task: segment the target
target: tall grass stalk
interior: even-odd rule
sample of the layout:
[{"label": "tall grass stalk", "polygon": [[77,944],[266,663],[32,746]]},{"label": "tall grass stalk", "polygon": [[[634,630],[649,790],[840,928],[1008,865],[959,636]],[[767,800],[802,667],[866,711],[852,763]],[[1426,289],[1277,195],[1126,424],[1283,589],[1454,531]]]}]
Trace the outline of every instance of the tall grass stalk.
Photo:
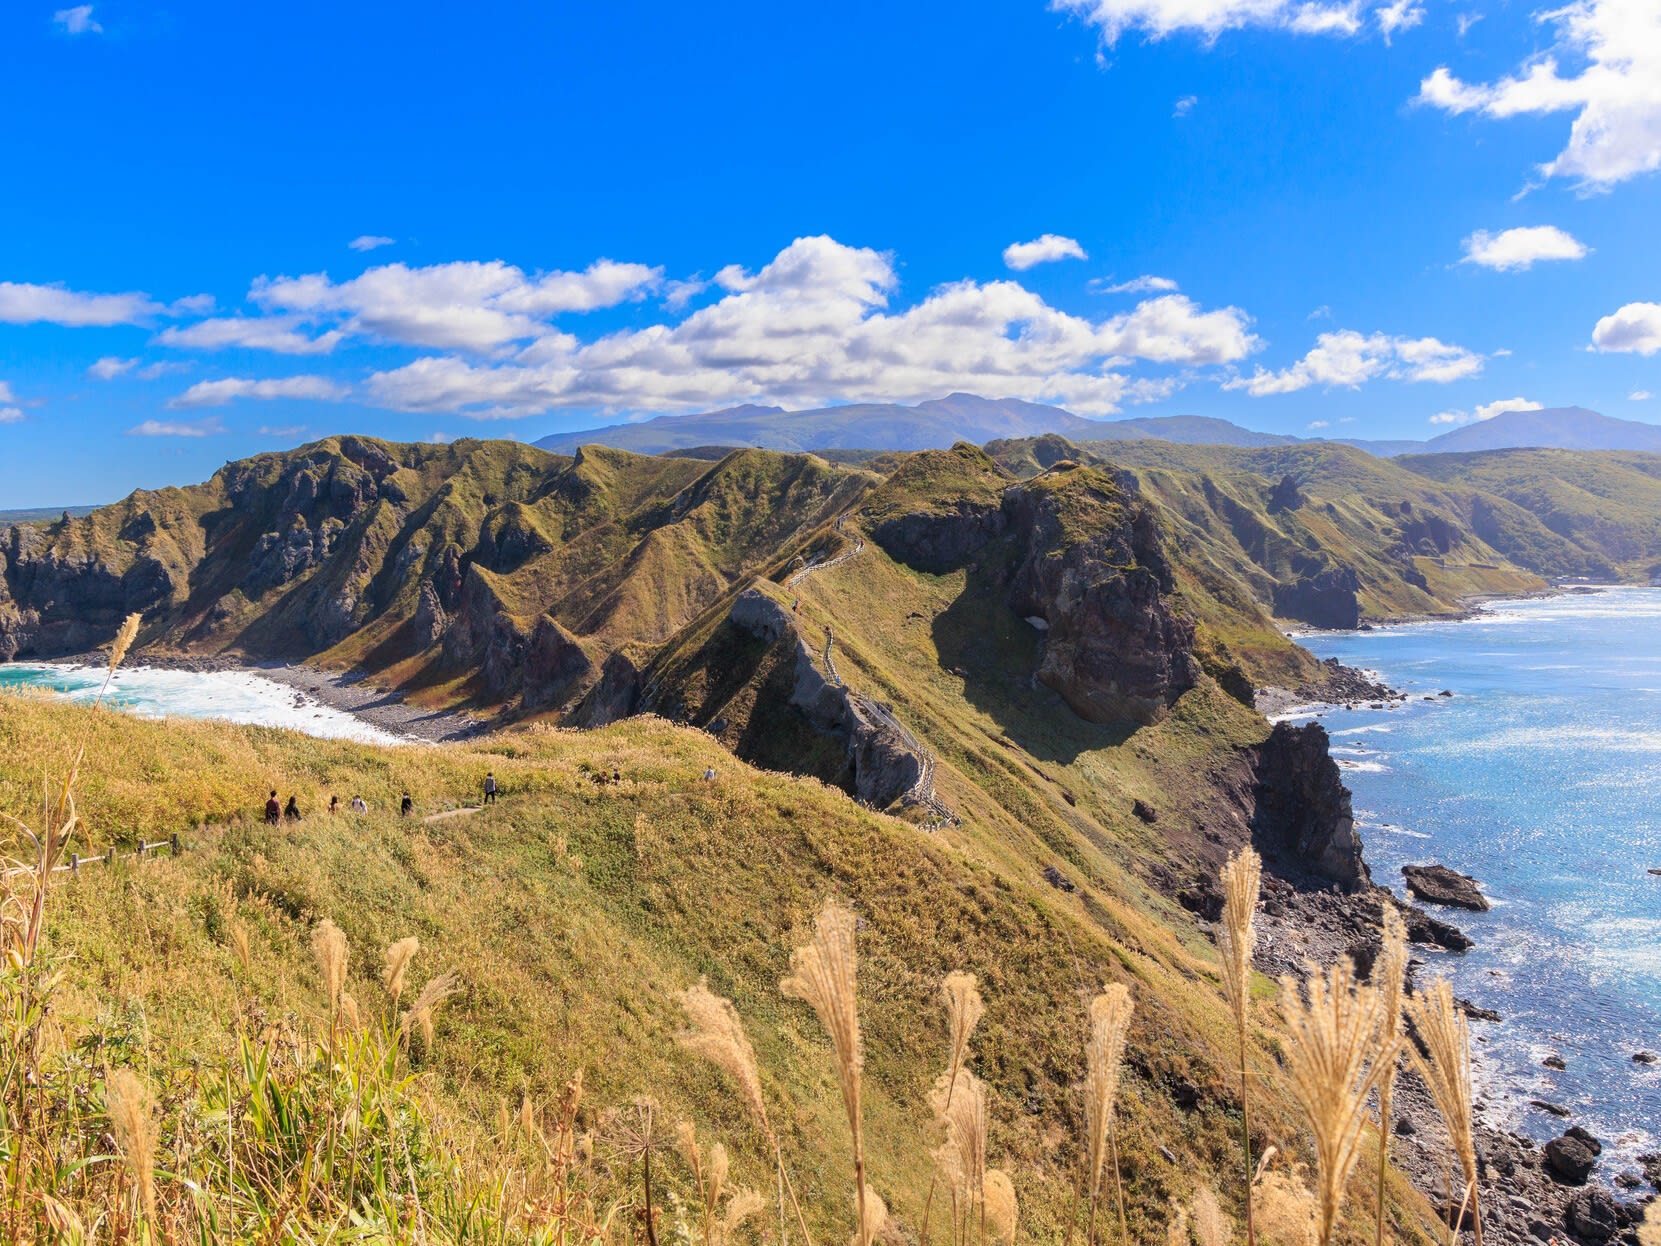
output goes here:
[{"label": "tall grass stalk", "polygon": [[1281,1007],[1287,1030],[1286,1067],[1290,1089],[1308,1121],[1314,1137],[1316,1160],[1316,1238],[1320,1246],[1330,1243],[1347,1184],[1359,1155],[1367,1099],[1377,1079],[1381,1014],[1379,992],[1356,981],[1348,959],[1342,959],[1323,974],[1312,967],[1303,988],[1291,977],[1281,979]]},{"label": "tall grass stalk", "polygon": [[1403,1028],[1403,1006],[1408,956],[1405,923],[1394,905],[1387,901],[1383,905],[1382,939],[1380,952],[1374,963],[1371,981],[1378,994],[1381,1014],[1378,1065],[1379,1138],[1375,1198],[1375,1246],[1383,1246],[1386,1215],[1386,1187],[1392,1119],[1392,1094],[1401,1052],[1405,1043]]},{"label": "tall grass stalk", "polygon": [[[974,975],[959,970],[946,975],[941,984],[941,994],[947,1010],[949,1042],[949,1055],[946,1075],[947,1099],[944,1107],[949,1110],[958,1072],[966,1057],[970,1036],[984,1012],[984,1002],[979,992]],[[931,1175],[919,1237],[921,1243],[927,1244],[934,1196],[940,1172],[937,1165]]]},{"label": "tall grass stalk", "polygon": [[[1483,1241],[1480,1193],[1474,1139],[1474,1118],[1468,1025],[1446,978],[1438,978],[1407,1000],[1407,1012],[1428,1053],[1427,1056],[1410,1047],[1411,1062],[1427,1086],[1450,1135],[1451,1145],[1466,1182],[1464,1197],[1471,1207],[1477,1246]],[[1456,1231],[1463,1218],[1462,1209],[1452,1212],[1451,1223]]]},{"label": "tall grass stalk", "polygon": [[1114,1131],[1116,1101],[1122,1069],[1122,1058],[1133,1008],[1129,990],[1123,984],[1110,984],[1091,1001],[1089,1012],[1090,1029],[1086,1049],[1085,1109],[1087,1185],[1089,1208],[1087,1240],[1094,1246],[1097,1210],[1103,1169],[1112,1152],[1116,1199],[1122,1242],[1129,1239]]},{"label": "tall grass stalk", "polygon": [[1248,1246],[1256,1246],[1251,1145],[1251,1120],[1247,1057],[1251,964],[1256,942],[1255,915],[1261,887],[1262,859],[1249,845],[1232,855],[1221,871],[1224,906],[1219,935],[1223,983],[1236,1028],[1242,1118],[1241,1137],[1245,1192],[1246,1233]]},{"label": "tall grass stalk", "polygon": [[866,1246],[871,1237],[861,1104],[863,1053],[856,997],[857,955],[855,945],[856,917],[850,909],[834,900],[827,901],[816,918],[814,940],[795,949],[791,961],[792,973],[780,983],[783,994],[808,1002],[831,1037],[837,1059],[840,1085],[852,1140],[859,1243]]}]

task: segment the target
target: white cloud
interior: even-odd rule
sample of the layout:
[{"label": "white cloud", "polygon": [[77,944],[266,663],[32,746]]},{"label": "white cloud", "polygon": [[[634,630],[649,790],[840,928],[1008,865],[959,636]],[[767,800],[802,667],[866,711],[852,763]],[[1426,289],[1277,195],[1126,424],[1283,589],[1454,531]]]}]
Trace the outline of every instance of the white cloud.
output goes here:
[{"label": "white cloud", "polygon": [[125,359],[111,356],[100,358],[87,368],[87,375],[102,380],[111,380],[133,369],[140,361],[135,358]]},{"label": "white cloud", "polygon": [[1086,259],[1087,255],[1080,244],[1073,238],[1047,233],[1030,242],[1010,244],[1003,252],[1003,260],[1007,267],[1016,271],[1026,271],[1039,264],[1067,259]]},{"label": "white cloud", "polygon": [[1636,390],[1629,394],[1629,401],[1648,401],[1652,396],[1651,392],[1646,390]]},{"label": "white cloud", "polygon": [[1462,425],[1489,420],[1500,414],[1513,411],[1535,411],[1543,409],[1542,403],[1518,397],[1478,405],[1470,411],[1456,410],[1445,411],[1430,417],[1430,423],[1438,425]]},{"label": "white cloud", "polygon": [[277,379],[260,379],[232,378],[201,382],[192,386],[169,403],[171,408],[182,409],[221,406],[243,398],[266,400],[278,399],[333,400],[343,398],[348,390],[335,382],[321,376],[301,375]]},{"label": "white cloud", "polygon": [[288,425],[286,426],[260,426],[257,430],[258,435],[287,439],[297,437],[305,433],[308,427],[304,425]]},{"label": "white cloud", "polygon": [[549,333],[548,320],[562,313],[591,311],[641,297],[661,283],[661,269],[601,259],[582,272],[556,272],[533,276],[501,261],[479,262],[465,261],[415,268],[398,263],[370,269],[357,278],[336,284],[324,273],[256,280],[250,298],[267,309],[312,319],[329,315],[345,317],[341,330],[416,346],[486,352]]},{"label": "white cloud", "polygon": [[1330,421],[1324,420],[1315,420],[1310,422],[1306,426],[1306,431],[1316,431],[1330,427]]},{"label": "white cloud", "polygon": [[1580,260],[1591,250],[1565,231],[1554,226],[1534,226],[1509,229],[1495,235],[1484,230],[1477,230],[1463,241],[1465,255],[1461,261],[1500,271],[1528,270],[1535,262],[1554,260]]},{"label": "white cloud", "polygon": [[670,280],[663,285],[663,303],[671,312],[678,312],[684,309],[693,298],[707,290],[712,283],[696,276],[685,280]]},{"label": "white cloud", "polygon": [[204,320],[188,326],[169,328],[157,336],[157,342],[170,347],[205,350],[215,350],[240,347],[294,355],[329,354],[344,335],[340,330],[332,330],[313,337],[300,330],[297,317],[272,316],[259,318],[233,317]]},{"label": "white cloud", "polygon": [[1051,0],[1051,9],[1072,14],[1100,29],[1103,42],[1111,47],[1128,30],[1139,30],[1157,40],[1179,31],[1194,31],[1211,40],[1226,30],[1250,27],[1274,28],[1296,33],[1353,35],[1362,28],[1361,0],[1336,5],[1296,0]]},{"label": "white cloud", "polygon": [[1198,103],[1198,97],[1194,95],[1186,95],[1175,101],[1172,114],[1174,118],[1182,118],[1187,116]]},{"label": "white cloud", "polygon": [[0,281],[0,323],[20,324],[46,322],[68,327],[108,326],[141,323],[164,310],[146,295],[139,293],[96,294],[73,291],[60,286]]},{"label": "white cloud", "polygon": [[1181,294],[1164,294],[1099,322],[1062,312],[1013,280],[956,282],[936,288],[904,311],[887,310],[897,280],[893,256],[816,237],[797,239],[755,274],[731,265],[715,275],[726,295],[676,321],[611,334],[589,341],[556,331],[486,365],[453,355],[435,355],[370,377],[367,393],[379,405],[412,411],[512,417],[555,409],[682,410],[740,401],[768,401],[797,405],[836,400],[916,401],[956,390],[1056,402],[1099,413],[1175,391],[1175,378],[1134,378],[1121,371],[1134,360],[1191,366],[1237,362],[1258,347],[1247,315],[1235,307],[1206,311]]},{"label": "white cloud", "polygon": [[355,238],[347,244],[349,248],[360,253],[395,244],[396,239],[385,236],[365,234]]},{"label": "white cloud", "polygon": [[1614,353],[1636,353],[1649,356],[1661,349],[1661,303],[1636,302],[1625,305],[1612,314],[1601,318],[1594,327],[1592,336],[1595,347],[1600,351]]},{"label": "white cloud", "polygon": [[1485,15],[1480,13],[1461,13],[1456,16],[1456,25],[1458,37],[1462,40],[1476,24],[1482,21]]},{"label": "white cloud", "polygon": [[1110,294],[1123,293],[1149,293],[1175,291],[1180,287],[1175,280],[1161,276],[1143,275],[1122,283],[1114,284],[1099,284],[1101,279],[1093,279],[1090,287],[1100,293]]},{"label": "white cloud", "polygon": [[53,16],[54,23],[62,27],[69,34],[74,35],[103,32],[103,28],[93,17],[93,5],[87,4],[56,11]]},{"label": "white cloud", "polygon": [[1331,319],[1333,315],[1332,311],[1329,305],[1323,304],[1312,311],[1305,319],[1311,321],[1319,319]]},{"label": "white cloud", "polygon": [[135,375],[142,380],[155,380],[168,375],[188,371],[194,366],[191,362],[183,361],[160,361],[141,367]]},{"label": "white cloud", "polygon": [[22,410],[14,406],[2,406],[0,410],[0,424],[6,424],[20,422],[25,418]]},{"label": "white cloud", "polygon": [[175,437],[198,438],[224,433],[225,429],[217,418],[211,417],[196,421],[168,421],[149,419],[128,430],[128,435],[148,437]]},{"label": "white cloud", "polygon": [[1259,368],[1251,377],[1239,377],[1224,383],[1224,389],[1244,389],[1254,397],[1296,392],[1314,385],[1355,388],[1377,378],[1417,382],[1450,382],[1480,373],[1484,361],[1481,355],[1431,337],[1413,339],[1376,333],[1367,336],[1350,329],[1320,334],[1315,345],[1301,360],[1276,373]]},{"label": "white cloud", "polygon": [[[1553,159],[1538,167],[1543,176],[1575,178],[1589,188],[1604,189],[1634,176],[1661,168],[1661,7],[1652,0],[1574,0],[1566,5],[1539,13],[1535,19],[1554,28],[1554,48],[1524,62],[1516,73],[1491,83],[1465,83],[1443,65],[1422,81],[1418,101],[1457,114],[1474,112],[1493,118],[1575,111],[1566,147]],[[1565,76],[1559,68],[1566,61],[1579,67]]]},{"label": "white cloud", "polygon": [[1391,42],[1396,33],[1417,27],[1422,23],[1425,15],[1424,9],[1414,0],[1394,0],[1390,4],[1379,7],[1374,15],[1387,45]]},{"label": "white cloud", "polygon": [[8,382],[0,381],[0,403],[13,403],[17,401],[12,391]]}]

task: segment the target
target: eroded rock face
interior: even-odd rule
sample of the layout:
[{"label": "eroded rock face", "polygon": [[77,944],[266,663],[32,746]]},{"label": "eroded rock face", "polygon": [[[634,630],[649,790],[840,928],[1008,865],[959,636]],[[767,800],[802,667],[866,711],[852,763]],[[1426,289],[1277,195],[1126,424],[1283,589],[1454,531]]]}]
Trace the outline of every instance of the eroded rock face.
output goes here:
[{"label": "eroded rock face", "polygon": [[1331,567],[1312,576],[1301,577],[1290,583],[1276,584],[1274,591],[1274,613],[1278,616],[1307,623],[1315,627],[1350,630],[1360,624],[1359,580],[1353,569],[1346,567]]},{"label": "eroded rock face", "polygon": [[1003,534],[1008,523],[1001,507],[978,506],[965,502],[952,512],[916,512],[883,521],[872,530],[872,539],[897,561],[931,574],[941,574],[962,566],[975,559],[988,544]]},{"label": "eroded rock face", "polygon": [[1016,486],[1006,492],[1003,505],[1021,554],[1008,595],[1009,604],[1019,615],[1040,618],[1049,626],[1037,679],[1058,692],[1078,715],[1092,722],[1156,722],[1179,696],[1198,681],[1193,622],[1172,609],[1166,595],[1174,588],[1152,512],[1099,473],[1082,469],[1070,474],[1079,478],[1058,486],[1041,477],[1040,487]]},{"label": "eroded rock face", "polygon": [[1363,857],[1360,836],[1355,832],[1351,795],[1342,782],[1337,764],[1330,758],[1328,734],[1318,722],[1299,727],[1281,722],[1255,753],[1255,807],[1251,822],[1255,844],[1277,873],[1285,875],[1301,872],[1334,882],[1346,891],[1356,891],[1371,885],[1370,873]]},{"label": "eroded rock face", "polygon": [[537,622],[524,653],[523,688],[522,698],[525,709],[534,710],[562,703],[599,676],[599,672],[578,639],[549,615],[544,615]]}]

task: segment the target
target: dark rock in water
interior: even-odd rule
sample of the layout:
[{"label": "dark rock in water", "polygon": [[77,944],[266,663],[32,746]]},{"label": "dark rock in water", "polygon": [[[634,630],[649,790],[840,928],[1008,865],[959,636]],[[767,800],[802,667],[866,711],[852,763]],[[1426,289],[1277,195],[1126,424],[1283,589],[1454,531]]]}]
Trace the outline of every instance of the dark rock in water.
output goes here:
[{"label": "dark rock in water", "polygon": [[1560,1118],[1568,1118],[1571,1114],[1570,1109],[1565,1106],[1537,1099],[1533,1099],[1529,1101],[1532,1106]]},{"label": "dark rock in water", "polygon": [[1480,890],[1474,878],[1460,874],[1439,864],[1428,865],[1409,865],[1401,867],[1408,890],[1420,901],[1476,911],[1488,911],[1492,906]]},{"label": "dark rock in water", "polygon": [[1541,1061],[1543,1067],[1557,1071],[1562,1071],[1566,1070],[1566,1063],[1561,1056],[1553,1054],[1546,1057]]},{"label": "dark rock in water", "polygon": [[1658,1058],[1655,1053],[1647,1051],[1640,1051],[1633,1054],[1631,1058],[1634,1063],[1645,1065],[1652,1065],[1657,1063]]},{"label": "dark rock in water", "polygon": [[1647,873],[1653,876],[1661,876],[1661,867],[1650,867],[1647,871]]},{"label": "dark rock in water", "polygon": [[1645,1178],[1654,1188],[1661,1189],[1661,1153],[1643,1153],[1637,1156]]},{"label": "dark rock in water", "polygon": [[1454,694],[1449,690],[1442,690],[1436,695],[1446,698],[1451,698]]},{"label": "dark rock in water", "polygon": [[1158,821],[1157,811],[1150,805],[1140,799],[1135,799],[1132,811],[1136,818],[1147,824],[1152,824]]},{"label": "dark rock in water", "polygon": [[1549,1169],[1562,1180],[1571,1184],[1582,1184],[1586,1182],[1595,1164],[1597,1153],[1578,1138],[1565,1134],[1546,1143],[1543,1149]]},{"label": "dark rock in water", "polygon": [[1330,754],[1326,729],[1316,722],[1301,727],[1280,722],[1257,751],[1255,770],[1255,807],[1251,822],[1254,840],[1265,857],[1279,864],[1338,883],[1345,891],[1355,892],[1372,884],[1354,823],[1351,797]]},{"label": "dark rock in water", "polygon": [[1564,1225],[1579,1238],[1595,1242],[1604,1242],[1615,1236],[1624,1228],[1627,1220],[1619,1203],[1608,1192],[1598,1189],[1589,1189],[1579,1193],[1569,1202],[1564,1215]]},{"label": "dark rock in water", "polygon": [[1457,1005],[1468,1019],[1490,1022],[1498,1022],[1502,1019],[1499,1013],[1493,1010],[1479,1006],[1466,999],[1456,999]]},{"label": "dark rock in water", "polygon": [[1417,907],[1408,907],[1402,910],[1410,942],[1418,945],[1439,947],[1449,951],[1460,952],[1466,951],[1475,946],[1474,941],[1457,928],[1430,916]]},{"label": "dark rock in water", "polygon": [[1590,1149],[1594,1155],[1602,1155],[1602,1143],[1583,1127],[1576,1125],[1565,1130],[1564,1136],[1575,1139]]},{"label": "dark rock in water", "polygon": [[1615,1186],[1624,1189],[1636,1189],[1643,1184],[1643,1178],[1641,1174],[1629,1171],[1618,1174],[1613,1179]]}]

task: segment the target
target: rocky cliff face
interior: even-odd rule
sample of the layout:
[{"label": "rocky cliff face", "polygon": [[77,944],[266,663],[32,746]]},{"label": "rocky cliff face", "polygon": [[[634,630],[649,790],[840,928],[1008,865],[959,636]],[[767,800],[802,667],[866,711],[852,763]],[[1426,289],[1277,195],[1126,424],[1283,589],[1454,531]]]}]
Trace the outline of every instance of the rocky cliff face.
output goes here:
[{"label": "rocky cliff face", "polygon": [[1329,737],[1319,722],[1300,727],[1281,722],[1251,756],[1254,798],[1251,825],[1255,844],[1274,873],[1295,880],[1301,876],[1332,882],[1353,893],[1372,883],[1354,824],[1351,794],[1343,784],[1337,763],[1329,756]]},{"label": "rocky cliff face", "polygon": [[1359,580],[1355,572],[1347,567],[1332,567],[1311,576],[1304,576],[1290,583],[1279,583],[1273,589],[1273,608],[1277,616],[1304,622],[1316,627],[1347,630],[1356,628],[1360,623]]}]

